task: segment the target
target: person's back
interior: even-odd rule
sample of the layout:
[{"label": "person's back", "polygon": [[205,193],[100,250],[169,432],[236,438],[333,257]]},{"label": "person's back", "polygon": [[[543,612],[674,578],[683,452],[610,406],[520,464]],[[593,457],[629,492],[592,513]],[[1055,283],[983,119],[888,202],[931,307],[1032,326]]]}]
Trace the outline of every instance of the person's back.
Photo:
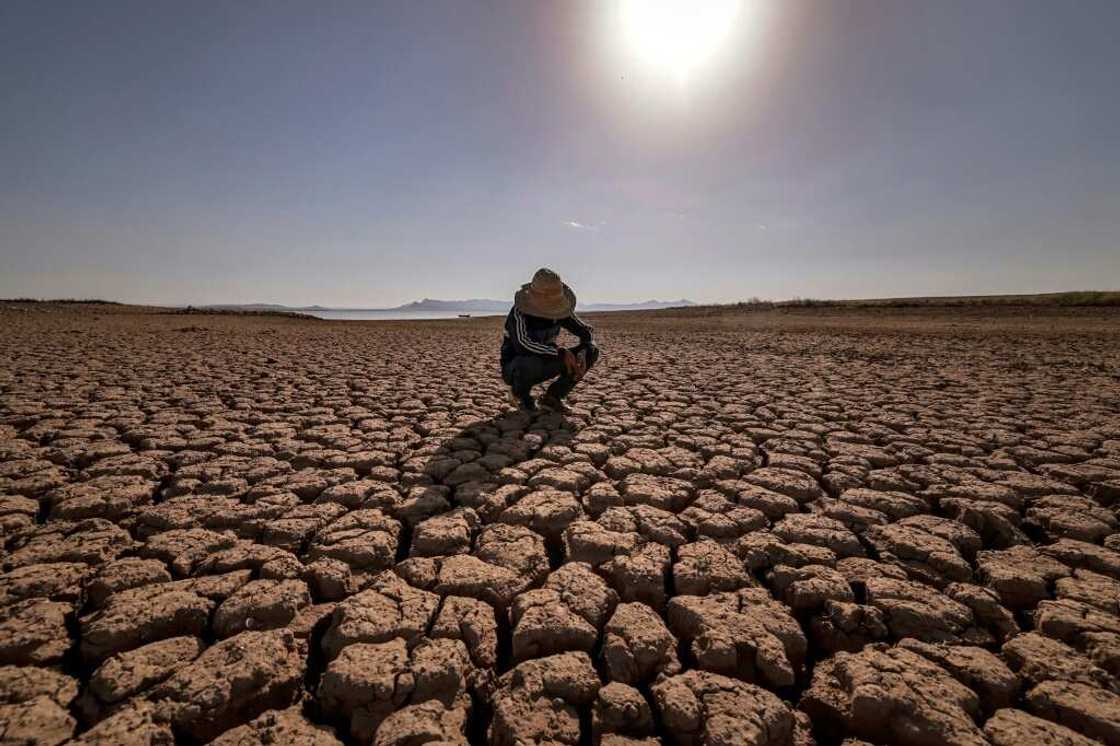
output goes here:
[{"label": "person's back", "polygon": [[[502,375],[522,409],[531,411],[537,408],[531,392],[534,385],[556,378],[539,401],[541,405],[560,412],[567,412],[563,400],[599,358],[599,351],[593,340],[593,329],[575,314],[576,297],[555,272],[543,267],[535,273],[531,282],[526,284],[516,293],[513,306],[506,319],[500,358]],[[566,329],[579,338],[579,345],[570,349],[559,347],[556,342],[561,329]]]}]

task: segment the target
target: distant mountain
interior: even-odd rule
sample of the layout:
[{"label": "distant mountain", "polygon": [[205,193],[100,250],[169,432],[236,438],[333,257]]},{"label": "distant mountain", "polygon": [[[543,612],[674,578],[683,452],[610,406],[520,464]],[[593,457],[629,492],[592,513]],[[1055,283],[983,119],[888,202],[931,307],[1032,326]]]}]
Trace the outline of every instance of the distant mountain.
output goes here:
[{"label": "distant mountain", "polygon": [[694,302],[684,299],[672,301],[663,301],[653,299],[642,302],[634,303],[601,303],[581,304],[577,305],[578,310],[586,312],[596,312],[634,310],[652,310],[668,308],[694,306]]},{"label": "distant mountain", "polygon": [[421,300],[405,304],[389,309],[382,310],[403,311],[448,312],[503,312],[508,311],[513,302],[489,299],[443,300],[426,298]]},{"label": "distant mountain", "polygon": [[[229,304],[201,306],[202,309],[219,310],[289,312],[344,311],[476,313],[503,313],[509,310],[513,302],[489,299],[444,300],[426,298],[390,308],[340,308],[318,305],[301,306],[295,307],[277,304]],[[600,312],[634,310],[648,310],[697,305],[693,302],[685,299],[673,301],[654,300],[633,303],[601,303],[579,304],[578,309],[583,312]]]}]

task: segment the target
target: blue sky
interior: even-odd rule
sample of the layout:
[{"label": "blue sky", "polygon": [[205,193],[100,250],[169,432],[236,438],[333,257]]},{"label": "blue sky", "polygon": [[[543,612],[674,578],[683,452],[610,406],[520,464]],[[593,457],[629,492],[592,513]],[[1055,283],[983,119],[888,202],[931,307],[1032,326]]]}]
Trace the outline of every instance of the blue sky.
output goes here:
[{"label": "blue sky", "polygon": [[628,49],[615,3],[604,0],[541,2],[53,2],[9,0],[0,14],[0,296],[97,297],[156,303],[259,302],[382,307],[422,297],[508,297],[539,265],[553,266],[588,302],[667,298],[728,302],[748,297],[868,297],[1120,288],[1120,3],[976,0],[745,0],[718,49],[683,80]]}]

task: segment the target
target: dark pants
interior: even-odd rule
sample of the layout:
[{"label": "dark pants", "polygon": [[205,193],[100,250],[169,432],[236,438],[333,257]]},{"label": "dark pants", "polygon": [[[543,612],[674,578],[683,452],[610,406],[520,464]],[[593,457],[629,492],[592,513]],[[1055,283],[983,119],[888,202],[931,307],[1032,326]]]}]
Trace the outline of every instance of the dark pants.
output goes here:
[{"label": "dark pants", "polygon": [[[563,400],[576,385],[576,381],[568,375],[560,357],[548,357],[533,355],[520,355],[509,360],[502,370],[503,380],[512,387],[514,394],[520,397],[529,397],[533,386],[554,378],[558,379],[547,388],[546,394]],[[587,347],[587,369],[590,370],[601,356],[597,347]]]}]

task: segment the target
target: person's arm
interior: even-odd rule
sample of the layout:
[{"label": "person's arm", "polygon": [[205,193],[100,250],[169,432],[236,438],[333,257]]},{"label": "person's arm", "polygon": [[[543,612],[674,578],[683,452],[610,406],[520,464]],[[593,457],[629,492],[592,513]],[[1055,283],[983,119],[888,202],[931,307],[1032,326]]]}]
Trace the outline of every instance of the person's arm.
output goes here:
[{"label": "person's arm", "polygon": [[575,350],[577,351],[594,345],[593,336],[593,328],[581,319],[573,312],[570,316],[561,321],[561,326],[580,339],[580,344]]},{"label": "person's arm", "polygon": [[506,332],[514,342],[518,353],[554,357],[560,353],[555,344],[544,343],[535,341],[529,336],[524,317],[515,307],[506,318]]}]

